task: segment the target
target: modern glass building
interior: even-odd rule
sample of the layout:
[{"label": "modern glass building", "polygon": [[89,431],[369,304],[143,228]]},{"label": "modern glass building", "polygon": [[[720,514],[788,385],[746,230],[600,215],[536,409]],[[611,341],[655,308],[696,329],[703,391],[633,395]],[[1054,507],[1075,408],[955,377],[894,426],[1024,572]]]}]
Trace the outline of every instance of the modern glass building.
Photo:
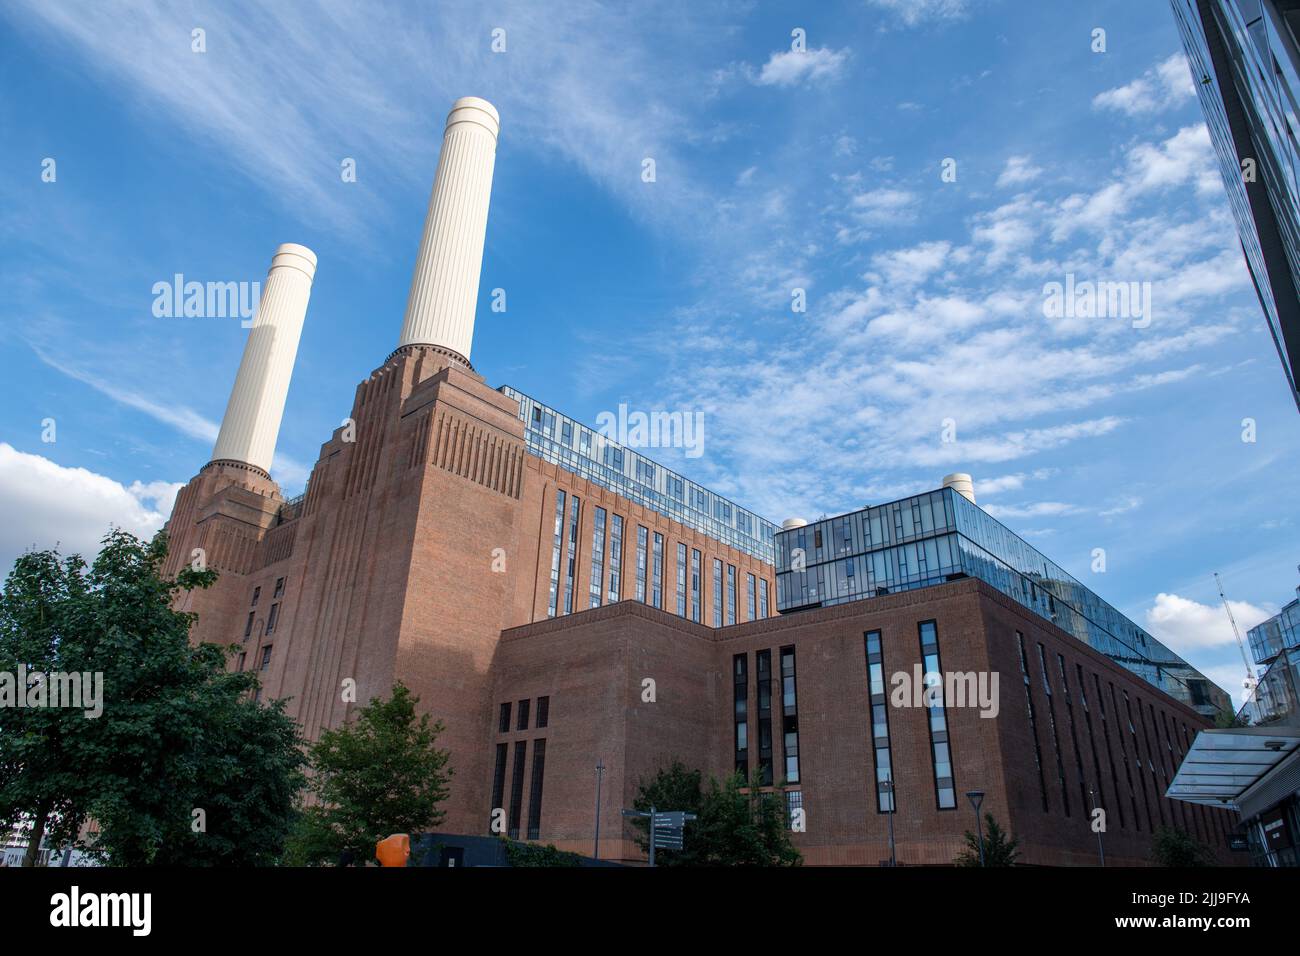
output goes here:
[{"label": "modern glass building", "polygon": [[773,564],[773,540],[777,526],[704,487],[507,385],[497,390],[519,402],[528,448],[533,454],[758,559]]},{"label": "modern glass building", "polygon": [[1170,0],[1216,152],[1250,274],[1282,362],[1292,397],[1300,408],[1300,295],[1300,83],[1300,56],[1297,49],[1297,33],[1300,29],[1300,0]]},{"label": "modern glass building", "polygon": [[1253,657],[1257,664],[1270,664],[1282,651],[1300,649],[1300,596],[1283,608],[1280,613],[1249,630],[1247,635]]},{"label": "modern glass building", "polygon": [[776,532],[775,545],[778,610],[782,613],[849,602],[909,589],[931,586],[965,577],[977,577],[1105,655],[1159,689],[1208,716],[1231,708],[1230,697],[1177,655],[971,501],[948,487],[925,494]]}]

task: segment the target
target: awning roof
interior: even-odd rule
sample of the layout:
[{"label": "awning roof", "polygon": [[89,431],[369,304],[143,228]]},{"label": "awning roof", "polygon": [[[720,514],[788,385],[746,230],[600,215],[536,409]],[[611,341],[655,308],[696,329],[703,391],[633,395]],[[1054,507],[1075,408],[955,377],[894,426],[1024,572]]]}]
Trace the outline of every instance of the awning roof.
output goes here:
[{"label": "awning roof", "polygon": [[1277,725],[1262,727],[1208,729],[1199,732],[1166,792],[1167,798],[1214,806],[1238,805],[1240,797],[1263,778],[1284,759],[1300,748],[1300,727]]}]

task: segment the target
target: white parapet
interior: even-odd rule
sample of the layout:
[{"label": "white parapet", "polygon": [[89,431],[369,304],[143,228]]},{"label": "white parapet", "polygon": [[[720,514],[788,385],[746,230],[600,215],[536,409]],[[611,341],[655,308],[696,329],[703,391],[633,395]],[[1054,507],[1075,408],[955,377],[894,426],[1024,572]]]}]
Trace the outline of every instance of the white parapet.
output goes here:
[{"label": "white parapet", "polygon": [[317,264],[316,254],[304,246],[286,242],[278,247],[262,290],[256,315],[250,331],[213,453],[213,460],[232,460],[253,465],[269,473],[273,457]]},{"label": "white parapet", "polygon": [[414,270],[399,345],[433,345],[448,349],[468,360],[471,348],[499,126],[498,112],[488,101],[476,97],[458,98],[448,116],[439,161]]}]

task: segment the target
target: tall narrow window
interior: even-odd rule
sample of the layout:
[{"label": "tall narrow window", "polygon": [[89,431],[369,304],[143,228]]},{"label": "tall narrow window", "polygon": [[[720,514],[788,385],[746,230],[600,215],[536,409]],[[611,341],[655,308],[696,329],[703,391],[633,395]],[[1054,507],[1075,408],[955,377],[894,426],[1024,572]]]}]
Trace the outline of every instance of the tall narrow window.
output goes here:
[{"label": "tall narrow window", "polygon": [[749,772],[748,749],[748,675],[746,654],[736,654],[733,658],[734,741],[734,759],[735,771],[747,779]]},{"label": "tall narrow window", "polygon": [[723,623],[723,605],[722,562],[718,559],[713,559],[713,627],[721,627]]},{"label": "tall narrow window", "polygon": [[273,632],[278,621],[279,603],[272,604],[269,612],[265,631],[268,635]]},{"label": "tall narrow window", "polygon": [[247,615],[246,625],[244,633],[244,639],[247,640],[250,636],[253,628],[255,616],[255,612],[251,611]]},{"label": "tall narrow window", "polygon": [[663,590],[664,540],[661,533],[653,533],[653,545],[651,603],[655,608],[663,608]]},{"label": "tall narrow window", "polygon": [[545,738],[534,741],[529,801],[527,839],[537,841],[540,837],[540,829],[546,742]]},{"label": "tall narrow window", "polygon": [[1154,761],[1155,751],[1152,744],[1151,735],[1142,707],[1142,703],[1139,699],[1136,706],[1138,717],[1143,729],[1143,736],[1146,746],[1148,773],[1152,776],[1153,784],[1154,799],[1162,826],[1167,824],[1162,794],[1163,788]]},{"label": "tall narrow window", "polygon": [[677,615],[687,618],[687,548],[685,544],[679,542],[676,551],[677,556],[676,565],[677,609]]},{"label": "tall narrow window", "polygon": [[1142,770],[1142,758],[1135,726],[1133,722],[1132,709],[1127,691],[1123,691],[1125,713],[1133,756],[1132,762],[1141,788],[1143,805],[1145,809],[1149,826],[1153,831],[1155,827],[1154,817],[1151,812],[1146,783],[1146,778]]},{"label": "tall narrow window", "polygon": [[1062,795],[1064,814],[1070,817],[1070,806],[1066,779],[1056,723],[1052,689],[1043,645],[1040,641],[1037,646],[1040,663],[1041,676],[1048,707],[1049,725],[1056,761],[1058,780]]},{"label": "tall narrow window", "polygon": [[752,621],[757,618],[756,577],[751,573],[747,573],[747,609],[748,615],[747,620]]},{"label": "tall narrow window", "polygon": [[1058,652],[1058,669],[1062,685],[1063,699],[1065,705],[1068,725],[1075,759],[1077,776],[1080,789],[1081,804],[1086,815],[1090,804],[1081,751],[1079,745],[1073,706],[1064,657]]},{"label": "tall narrow window", "polygon": [[726,621],[727,625],[731,625],[735,623],[736,611],[736,570],[734,566],[727,565],[727,602]]},{"label": "tall narrow window", "polygon": [[489,820],[491,825],[495,818],[497,810],[504,810],[504,792],[508,751],[508,744],[501,743],[496,746],[494,775]]},{"label": "tall narrow window", "polygon": [[[1094,687],[1099,708],[1098,713],[1103,733],[1103,741],[1108,760],[1114,796],[1114,805],[1120,826],[1124,827],[1123,807],[1121,794],[1121,790],[1112,748],[1107,717],[1105,697],[1102,691],[1099,676],[1094,673]],[[1080,684],[1084,683],[1083,673],[1080,667],[1079,674]]]},{"label": "tall narrow window", "polygon": [[548,726],[549,712],[549,696],[540,696],[537,701],[536,721],[535,725],[537,729],[543,729]]},{"label": "tall narrow window", "polygon": [[951,809],[956,807],[954,777],[943,693],[943,676],[937,640],[937,627],[933,620],[919,623],[918,629],[924,668],[924,680],[927,686],[925,697],[928,714],[938,809]]},{"label": "tall narrow window", "polygon": [[702,620],[701,593],[701,552],[697,549],[692,549],[690,574],[691,578],[691,619],[698,624]]},{"label": "tall narrow window", "polygon": [[1049,806],[1036,723],[1035,710],[1032,698],[1032,686],[1022,633],[1016,631],[1019,655],[1026,700],[1030,733],[1033,741],[1033,748],[1043,812],[1049,812]]},{"label": "tall narrow window", "polygon": [[530,700],[525,699],[518,702],[517,711],[517,718],[516,731],[524,731],[528,729],[530,714]]},{"label": "tall narrow window", "polygon": [[499,733],[506,733],[510,731],[511,719],[511,708],[512,706],[510,702],[505,702],[500,705],[499,714]]},{"label": "tall narrow window", "polygon": [[580,510],[580,501],[577,495],[573,495],[570,502],[566,560],[565,567],[564,614],[572,613],[574,605],[574,594],[576,571]]},{"label": "tall narrow window", "polygon": [[611,527],[608,554],[609,572],[607,599],[609,603],[617,603],[621,598],[621,570],[623,550],[623,517],[616,514],[611,517]]},{"label": "tall narrow window", "polygon": [[526,768],[526,741],[520,741],[515,744],[513,762],[509,814],[507,823],[509,836],[513,839],[518,839],[521,817],[524,781]]},{"label": "tall narrow window", "polygon": [[765,619],[769,613],[769,598],[768,583],[766,579],[760,580],[759,607],[759,615],[760,619]]},{"label": "tall narrow window", "polygon": [[604,508],[596,507],[594,515],[592,548],[591,567],[589,590],[590,607],[599,607],[602,603],[607,525],[607,513]]},{"label": "tall narrow window", "polygon": [[782,692],[782,721],[785,768],[785,784],[800,783],[800,773],[795,652],[794,646],[780,649]]},{"label": "tall narrow window", "polygon": [[645,603],[647,595],[648,555],[648,530],[642,526],[638,526],[637,533],[636,566],[636,578],[635,582],[636,600]]},{"label": "tall narrow window", "polygon": [[261,587],[259,586],[254,588],[250,606],[256,607],[260,598]]},{"label": "tall narrow window", "polygon": [[565,509],[566,495],[563,490],[557,490],[554,525],[553,546],[548,604],[548,616],[553,617],[557,615],[559,604],[559,592],[560,568],[563,539],[563,528]]},{"label": "tall narrow window", "polygon": [[757,718],[758,740],[758,770],[760,786],[773,786],[774,779],[772,717],[772,662],[770,650],[758,650],[756,654],[756,664],[757,678],[756,682],[758,713]]},{"label": "tall narrow window", "polygon": [[[1123,729],[1119,726],[1120,712],[1113,682],[1108,682],[1111,698],[1112,710],[1116,715],[1117,738],[1121,751],[1135,824],[1135,829],[1140,832],[1142,828],[1141,823],[1141,817],[1137,801],[1131,765],[1128,756]],[[1148,824],[1150,818],[1148,809]],[[1143,803],[1145,806],[1145,794]]]},{"label": "tall narrow window", "polygon": [[880,630],[866,632],[864,637],[869,686],[872,732],[875,766],[877,808],[879,813],[893,812],[895,807],[894,799],[890,736],[888,722],[886,684],[883,668],[883,653]]},{"label": "tall narrow window", "polygon": [[1088,803],[1089,810],[1093,810],[1099,807],[1105,807],[1106,803],[1104,793],[1102,769],[1096,745],[1093,721],[1088,699],[1086,682],[1082,666],[1076,663],[1076,677],[1078,682],[1081,705],[1093,763],[1096,782],[1095,798]]}]

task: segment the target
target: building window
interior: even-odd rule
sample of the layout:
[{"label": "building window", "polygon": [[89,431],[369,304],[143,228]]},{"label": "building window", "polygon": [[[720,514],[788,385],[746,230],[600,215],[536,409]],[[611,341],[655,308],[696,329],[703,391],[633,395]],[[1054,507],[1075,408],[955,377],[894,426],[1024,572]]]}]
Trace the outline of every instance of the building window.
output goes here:
[{"label": "building window", "polygon": [[250,607],[256,607],[260,598],[261,587],[259,586],[254,588]]},{"label": "building window", "polygon": [[246,640],[250,637],[254,623],[255,612],[251,611],[247,615],[246,625],[244,633],[244,639]]},{"label": "building window", "polygon": [[527,839],[536,840],[540,838],[540,827],[546,743],[545,738],[534,741],[532,770],[530,788]]},{"label": "building window", "polygon": [[556,617],[559,606],[559,593],[560,565],[563,537],[563,526],[565,510],[566,494],[563,490],[557,490],[554,525],[553,546],[548,603],[548,617]]},{"label": "building window", "polygon": [[723,599],[722,576],[722,561],[718,559],[713,559],[713,627],[721,627],[723,622]]},{"label": "building window", "polygon": [[864,638],[869,684],[873,746],[875,758],[876,793],[878,813],[895,812],[892,770],[891,747],[888,719],[888,701],[885,677],[881,631],[875,630],[865,633]]},{"label": "building window", "polygon": [[734,741],[734,760],[735,772],[748,779],[749,770],[748,763],[748,678],[746,654],[736,654],[733,658]]},{"label": "building window", "polygon": [[753,621],[757,618],[756,577],[751,573],[747,573],[747,602],[748,620]]},{"label": "building window", "polygon": [[691,567],[691,619],[697,623],[701,622],[702,611],[701,606],[701,551],[692,548]]},{"label": "building window", "polygon": [[1061,791],[1065,816],[1070,816],[1070,809],[1064,765],[1059,742],[1059,737],[1055,720],[1053,696],[1045,656],[1044,646],[1040,641],[1037,646],[1040,662],[1041,676],[1048,707],[1049,721],[1049,727],[1053,745],[1058,773],[1058,780]]},{"label": "building window", "polygon": [[1081,752],[1079,745],[1072,699],[1063,655],[1058,652],[1058,670],[1062,685],[1062,696],[1065,706],[1068,724],[1076,765],[1076,771],[1080,788],[1081,805],[1086,815],[1090,805]]},{"label": "building window", "polygon": [[[1111,775],[1114,798],[1114,805],[1119,823],[1121,827],[1125,826],[1123,817],[1121,791],[1113,753],[1106,714],[1105,699],[1101,689],[1099,676],[1094,673],[1094,687],[1099,708],[1099,715],[1103,733],[1103,741]],[[1081,665],[1077,665],[1080,685],[1085,686],[1084,676]],[[1084,703],[1085,713],[1089,712],[1086,698]],[[1094,742],[1094,760],[1095,758],[1095,740]]]},{"label": "building window", "polygon": [[759,615],[760,619],[764,619],[768,617],[769,613],[769,600],[768,583],[766,579],[761,579],[759,583],[760,584],[759,599]]},{"label": "building window", "polygon": [[240,652],[238,659],[238,664],[237,668],[241,673],[245,667],[246,657],[246,653]]},{"label": "building window", "polygon": [[267,644],[262,649],[260,668],[261,671],[266,671],[269,667],[272,655],[272,645]]},{"label": "building window", "polygon": [[1026,700],[1030,734],[1033,742],[1033,748],[1043,812],[1049,812],[1049,805],[1036,724],[1035,710],[1032,698],[1032,686],[1022,633],[1016,632],[1020,664],[1021,668]]},{"label": "building window", "polygon": [[687,546],[683,543],[678,543],[677,548],[676,578],[677,590],[677,615],[687,618]]},{"label": "building window", "polygon": [[651,593],[652,597],[651,604],[657,608],[663,608],[663,566],[664,562],[663,549],[664,540],[662,534],[654,532],[653,541],[652,586]]},{"label": "building window", "polygon": [[780,649],[780,654],[782,689],[782,721],[785,770],[785,783],[800,783],[800,771],[798,738],[797,696],[795,666],[795,648],[791,646]]},{"label": "building window", "polygon": [[518,701],[516,731],[527,731],[530,715],[530,701],[527,699]]},{"label": "building window", "polygon": [[610,567],[607,597],[608,602],[614,603],[620,600],[621,590],[621,568],[623,548],[623,517],[613,514],[611,524],[609,555],[609,563]]},{"label": "building window", "polygon": [[785,792],[785,796],[787,815],[787,827],[793,831],[795,824],[795,817],[796,811],[802,810],[803,806],[802,793],[800,790],[789,790]]},{"label": "building window", "polygon": [[636,600],[645,603],[647,594],[648,550],[648,530],[642,526],[638,526],[637,534],[636,575],[635,587],[636,591]]},{"label": "building window", "polygon": [[[1136,789],[1134,785],[1132,771],[1125,742],[1125,736],[1122,728],[1117,725],[1117,736],[1126,773],[1126,779],[1129,791],[1136,829],[1141,832],[1141,818],[1136,797]],[[1108,681],[1111,696],[1112,708],[1116,715],[1117,723],[1120,719],[1118,702],[1113,683]],[[1146,805],[1145,784],[1143,784],[1143,805],[1147,808],[1148,823],[1150,823],[1150,816],[1149,809]],[[1132,733],[1131,715],[1130,715],[1129,728]],[[1139,763],[1139,780],[1141,780],[1140,767]]]},{"label": "building window", "polygon": [[266,630],[266,634],[271,634],[275,629],[278,619],[278,612],[280,605],[277,603],[271,606],[267,621]]},{"label": "building window", "polygon": [[927,688],[925,697],[928,714],[938,809],[952,809],[956,808],[954,775],[943,693],[943,674],[937,640],[937,627],[935,621],[925,621],[918,625],[924,673],[923,679]]},{"label": "building window", "polygon": [[504,789],[507,763],[508,747],[507,743],[499,743],[496,747],[492,794],[491,800],[489,833],[497,810],[504,810]]},{"label": "building window", "polygon": [[515,744],[513,761],[510,802],[508,821],[508,834],[513,840],[518,838],[520,825],[525,772],[526,750],[526,741],[520,741]]},{"label": "building window", "polygon": [[511,717],[511,710],[512,706],[510,702],[505,702],[500,704],[499,717],[499,733],[506,733],[510,731]]},{"label": "building window", "polygon": [[279,598],[284,594],[285,586],[285,577],[281,577],[276,580],[273,596],[273,598]]},{"label": "building window", "polygon": [[543,729],[548,726],[549,712],[549,696],[543,696],[538,698],[537,704],[536,725],[536,729]]},{"label": "building window", "polygon": [[758,751],[758,773],[760,786],[772,786],[774,781],[773,737],[772,730],[772,663],[770,650],[758,650],[756,654],[756,681],[758,712],[757,723],[759,744]]},{"label": "building window", "polygon": [[727,625],[731,625],[735,623],[736,610],[736,570],[734,566],[727,565],[727,602],[726,621]]},{"label": "building window", "polygon": [[566,580],[564,594],[564,614],[572,613],[575,582],[580,510],[580,500],[577,495],[572,495],[570,502],[566,560],[565,567]]},{"label": "building window", "polygon": [[607,531],[607,511],[598,506],[595,511],[593,532],[591,570],[589,588],[590,607],[601,607],[604,576],[605,542]]}]

